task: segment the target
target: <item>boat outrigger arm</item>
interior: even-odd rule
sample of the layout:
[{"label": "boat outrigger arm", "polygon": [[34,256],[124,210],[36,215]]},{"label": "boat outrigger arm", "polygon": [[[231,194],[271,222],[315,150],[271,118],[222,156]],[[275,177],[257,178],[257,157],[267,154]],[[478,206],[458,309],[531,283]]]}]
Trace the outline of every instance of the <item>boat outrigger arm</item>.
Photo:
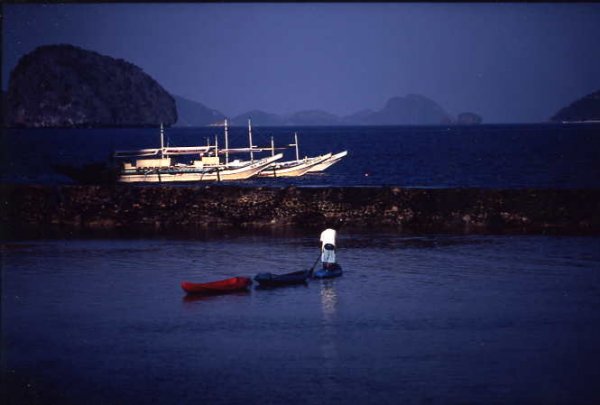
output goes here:
[{"label": "boat outrigger arm", "polygon": [[152,148],[148,149],[128,150],[114,151],[113,157],[117,158],[121,158],[140,157],[155,156],[159,154],[160,148]]}]

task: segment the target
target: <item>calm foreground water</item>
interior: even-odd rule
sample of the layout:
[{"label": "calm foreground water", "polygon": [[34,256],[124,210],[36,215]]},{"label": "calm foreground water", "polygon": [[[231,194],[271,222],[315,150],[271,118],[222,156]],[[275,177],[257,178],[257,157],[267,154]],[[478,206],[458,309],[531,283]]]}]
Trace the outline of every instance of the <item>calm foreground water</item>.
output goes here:
[{"label": "calm foreground water", "polygon": [[318,253],[318,236],[227,236],[199,239],[36,240],[3,243],[2,252],[2,372],[6,390],[3,395],[34,403],[119,403],[286,404],[511,403],[598,403],[600,399],[600,242],[599,237],[491,236],[438,236],[406,237],[382,234],[340,234],[338,256],[345,272],[341,278],[273,290],[252,289],[247,293],[188,300],[178,285],[182,280],[207,281],[238,275],[252,276],[261,271],[285,272],[310,267]]}]

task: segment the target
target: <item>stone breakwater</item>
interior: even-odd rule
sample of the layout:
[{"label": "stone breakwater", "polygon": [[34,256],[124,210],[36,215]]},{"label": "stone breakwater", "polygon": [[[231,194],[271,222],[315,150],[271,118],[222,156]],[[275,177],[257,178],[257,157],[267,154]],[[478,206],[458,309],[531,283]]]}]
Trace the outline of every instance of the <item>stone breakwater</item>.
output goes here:
[{"label": "stone breakwater", "polygon": [[541,233],[564,234],[600,234],[600,190],[500,190],[478,189],[406,189],[394,187],[368,188],[255,188],[219,185],[183,186],[137,186],[121,185],[99,186],[66,186],[2,185],[0,220],[4,229],[51,226],[74,230],[177,230],[210,229],[321,228],[329,226],[369,230],[386,230],[409,233]]}]

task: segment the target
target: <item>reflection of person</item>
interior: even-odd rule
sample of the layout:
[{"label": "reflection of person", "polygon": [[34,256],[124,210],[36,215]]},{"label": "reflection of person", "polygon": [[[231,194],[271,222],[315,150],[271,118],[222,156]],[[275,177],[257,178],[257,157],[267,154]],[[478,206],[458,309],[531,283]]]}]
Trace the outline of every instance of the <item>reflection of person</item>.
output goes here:
[{"label": "reflection of person", "polygon": [[335,258],[335,245],[336,231],[333,229],[325,229],[321,234],[320,240],[321,242],[321,258],[322,264],[324,269],[328,269],[333,268],[336,261]]}]

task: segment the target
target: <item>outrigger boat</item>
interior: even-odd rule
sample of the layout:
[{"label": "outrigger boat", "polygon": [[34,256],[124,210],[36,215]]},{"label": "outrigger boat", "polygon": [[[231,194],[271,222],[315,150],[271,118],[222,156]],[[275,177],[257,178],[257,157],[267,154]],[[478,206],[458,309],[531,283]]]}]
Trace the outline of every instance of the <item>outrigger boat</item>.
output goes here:
[{"label": "outrigger boat", "polygon": [[[227,121],[225,125],[226,152],[226,161],[224,165],[219,160],[218,139],[214,145],[183,147],[164,147],[164,129],[161,123],[160,134],[160,148],[123,151],[115,151],[114,158],[136,158],[135,163],[125,162],[118,177],[118,181],[126,183],[151,182],[185,182],[208,181],[227,181],[244,180],[256,175],[270,164],[283,157],[281,153],[259,160],[228,162],[229,156],[227,126]],[[201,160],[193,160],[190,164],[174,163],[170,157],[178,155],[194,155],[199,156]]]},{"label": "outrigger boat", "polygon": [[[327,161],[332,155],[329,153],[315,157],[300,159],[299,156],[297,133],[294,134],[295,139],[295,143],[288,146],[295,146],[296,150],[296,160],[272,163],[259,173],[258,177],[298,177],[307,173],[310,169]],[[271,138],[271,150],[275,150],[273,138]]]},{"label": "outrigger boat", "polygon": [[338,162],[349,153],[346,151],[344,151],[333,155],[323,162],[311,167],[308,171],[308,173],[314,173],[321,172]]},{"label": "outrigger boat", "polygon": [[[273,138],[271,138],[271,148],[259,147],[252,144],[252,135],[251,120],[248,121],[249,148],[228,148],[228,123],[225,119],[225,149],[220,149],[216,138],[213,146],[209,144],[202,146],[169,147],[164,145],[164,127],[160,126],[160,148],[116,151],[112,157],[126,161],[118,165],[101,163],[86,165],[82,167],[75,167],[63,165],[55,165],[56,170],[80,182],[93,184],[98,182],[109,183],[116,181],[123,183],[158,183],[212,181],[238,181],[257,176],[266,177],[298,177],[308,173],[321,172],[347,155],[347,150],[334,155],[329,154],[308,158],[300,159],[297,135],[295,133],[295,143],[288,146],[296,146],[296,160],[278,162],[284,155],[274,151],[286,148],[275,148]],[[230,161],[229,154],[249,152],[250,160],[243,161],[238,159]],[[271,150],[271,157],[254,160],[254,154]],[[178,163],[176,158],[186,155],[195,157],[189,163]],[[220,160],[219,155],[224,155],[224,163]]]}]

